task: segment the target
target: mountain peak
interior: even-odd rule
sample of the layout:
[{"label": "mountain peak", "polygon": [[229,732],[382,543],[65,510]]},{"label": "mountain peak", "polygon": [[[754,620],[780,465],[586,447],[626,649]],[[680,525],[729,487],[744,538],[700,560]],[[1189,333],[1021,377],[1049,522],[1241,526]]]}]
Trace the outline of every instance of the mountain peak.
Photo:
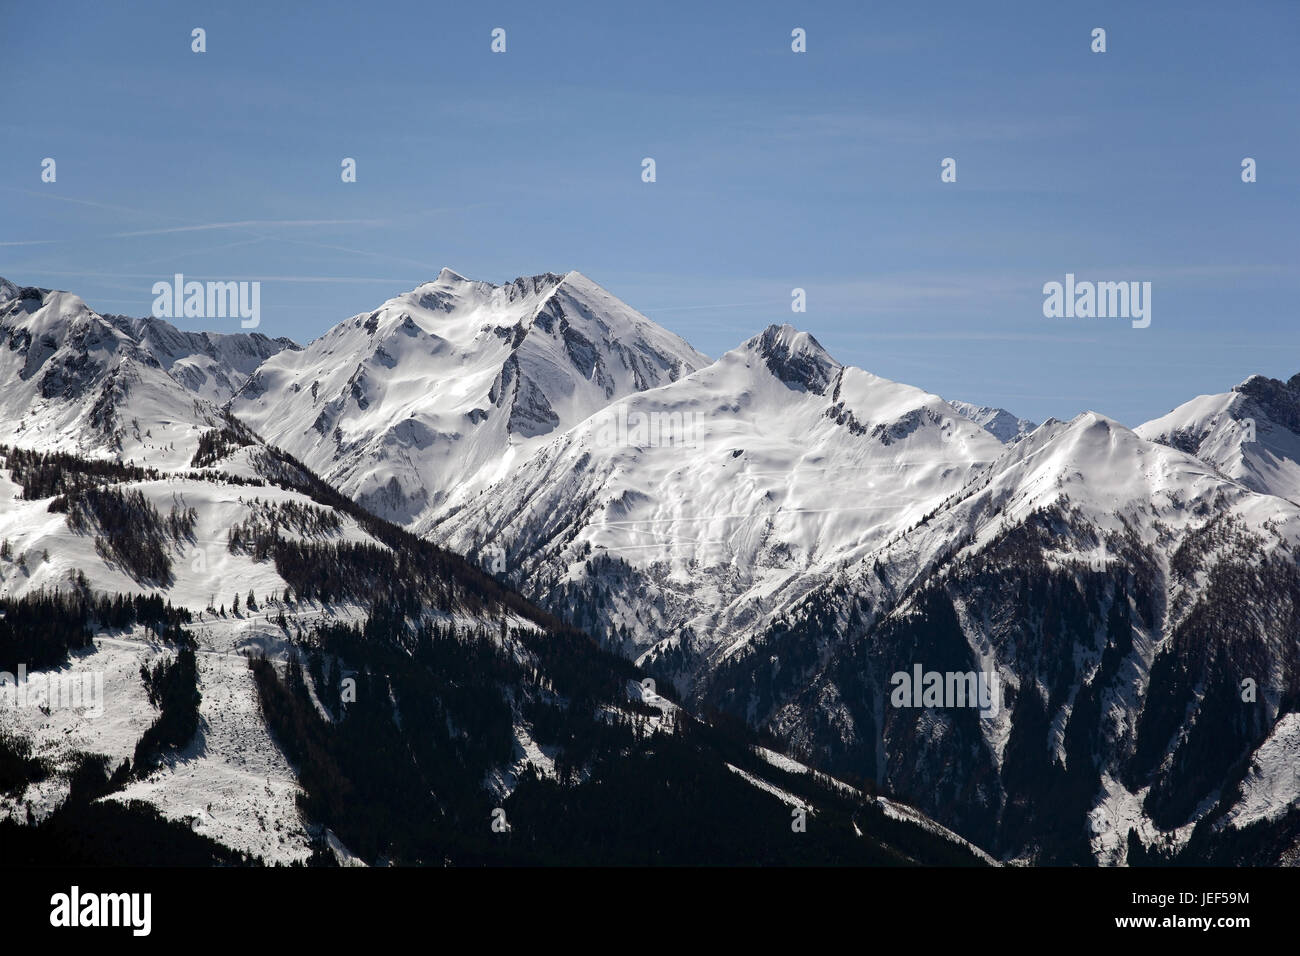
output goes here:
[{"label": "mountain peak", "polygon": [[39,303],[43,303],[46,296],[50,294],[52,290],[29,286],[20,286],[4,278],[0,278],[0,303],[5,303],[17,300],[33,300]]},{"label": "mountain peak", "polygon": [[770,372],[792,389],[823,393],[842,367],[821,345],[812,334],[799,330],[788,324],[771,325],[763,332],[747,341],[742,348],[762,357]]},{"label": "mountain peak", "polygon": [[981,427],[1005,444],[1017,442],[1038,427],[1031,421],[1021,418],[1001,407],[979,406],[967,402],[953,400],[948,403],[963,416]]},{"label": "mountain peak", "polygon": [[560,275],[550,272],[527,276],[520,276],[499,286],[491,282],[471,279],[445,266],[435,279],[421,284],[417,289],[398,298],[411,298],[420,303],[441,311],[450,311],[451,305],[455,299],[478,298],[485,300],[493,296],[503,296],[507,303],[518,302],[531,297],[544,296],[555,290],[562,283],[574,277],[582,278],[575,272]]},{"label": "mountain peak", "polygon": [[412,524],[468,492],[469,486],[494,474],[503,453],[523,454],[617,400],[674,381],[708,363],[709,359],[578,273],[525,275],[501,285],[466,278],[448,267],[433,280],[340,323],[302,350],[278,354],[263,362],[230,407],[252,428],[340,486],[343,492],[389,518]]},{"label": "mountain peak", "polygon": [[1105,431],[1116,429],[1127,432],[1132,430],[1124,424],[1102,413],[1089,409],[1078,414],[1070,421],[1069,425],[1085,429],[1096,428]]},{"label": "mountain peak", "polygon": [[1300,432],[1300,374],[1295,375],[1285,382],[1256,373],[1234,388],[1233,392],[1251,400],[1273,420],[1296,432]]},{"label": "mountain peak", "polygon": [[548,272],[538,275],[518,277],[505,285],[508,300],[549,293],[559,286],[567,277]]}]

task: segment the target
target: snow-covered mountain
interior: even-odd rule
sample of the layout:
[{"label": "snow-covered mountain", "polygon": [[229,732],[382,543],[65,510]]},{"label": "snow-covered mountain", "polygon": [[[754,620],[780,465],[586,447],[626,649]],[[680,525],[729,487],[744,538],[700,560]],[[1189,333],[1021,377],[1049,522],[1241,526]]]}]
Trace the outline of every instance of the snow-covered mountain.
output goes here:
[{"label": "snow-covered mountain", "polygon": [[130,461],[170,467],[185,463],[199,434],[221,422],[219,404],[227,400],[259,365],[282,349],[297,349],[289,339],[269,339],[261,334],[184,332],[157,318],[138,319],[97,313],[72,293],[24,287],[0,279],[0,384],[0,442],[117,457]]},{"label": "snow-covered mountain", "polygon": [[[75,296],[2,284],[0,366],[0,554],[0,692],[22,702],[0,708],[0,839],[10,863],[221,863],[289,861],[407,863],[990,863],[990,857],[910,806],[842,783],[730,731],[724,737],[654,690],[644,674],[462,560],[365,510],[209,400],[294,348],[285,340],[189,335],[161,323],[100,316]],[[504,421],[503,450],[634,390],[670,379],[702,357],[615,303],[577,274],[520,281],[504,292],[444,274],[441,285],[418,293],[428,309],[464,307],[482,319],[517,310],[516,325],[489,326],[476,354],[492,360],[491,339],[513,342],[487,387],[501,397],[491,418]],[[436,336],[412,334],[413,319],[394,317],[385,330],[437,352]],[[639,812],[610,818],[604,806],[611,792],[622,807],[646,802]],[[70,700],[51,689],[70,679],[90,681]],[[791,812],[815,821],[807,835],[790,827]],[[402,367],[419,388],[418,361]],[[508,813],[507,839],[495,826]]]},{"label": "snow-covered mountain", "polygon": [[1139,426],[1137,432],[1147,438],[1189,452],[1252,489],[1300,502],[1300,374],[1285,382],[1255,374],[1227,393],[1198,396],[1166,415]]},{"label": "snow-covered mountain", "polygon": [[1017,441],[1036,428],[1034,423],[1026,419],[1020,418],[1005,409],[986,406],[980,406],[960,401],[950,401],[949,404],[961,414],[987,430],[1001,441],[1007,443]]},{"label": "snow-covered mountain", "polygon": [[[1152,442],[1102,416],[1089,412],[1068,423],[1048,421],[1010,449],[929,517],[776,618],[764,634],[713,672],[697,693],[698,705],[730,710],[786,736],[806,760],[841,772],[870,766],[878,780],[1000,856],[1055,862],[1120,862],[1145,847],[1217,846],[1227,860],[1263,833],[1277,853],[1296,855],[1300,779],[1276,770],[1300,689],[1300,650],[1293,636],[1300,617],[1300,508],[1288,501],[1254,491],[1187,453]],[[891,675],[919,665],[944,671],[996,674],[1006,696],[999,714],[987,720],[971,709],[899,709],[890,703]]]},{"label": "snow-covered mountain", "polygon": [[678,379],[709,360],[576,272],[519,278],[503,286],[469,280],[445,268],[435,280],[388,301],[375,311],[342,322],[300,351],[283,351],[264,362],[231,403],[232,411],[266,438],[291,453],[374,512],[411,526],[468,498],[487,482],[504,476],[546,442],[612,402]]},{"label": "snow-covered mountain", "polygon": [[221,418],[215,405],[184,388],[132,333],[90,309],[82,299],[71,293],[5,285],[0,303],[0,442],[58,450],[114,456],[143,463],[171,466],[183,464],[200,432]]},{"label": "snow-covered mountain", "polygon": [[449,510],[418,528],[456,550],[485,557],[502,548],[507,579],[631,656],[668,653],[678,661],[672,676],[684,688],[710,659],[726,653],[777,609],[798,598],[844,563],[858,560],[931,510],[1003,451],[999,442],[935,396],[837,363],[811,335],[787,326],[773,326],[718,361],[671,384],[636,394],[586,419],[458,509]]},{"label": "snow-covered mountain", "polygon": [[272,339],[260,333],[223,333],[183,331],[159,318],[134,318],[107,314],[106,319],[127,333],[154,357],[179,383],[216,405],[226,402],[240,389],[250,374],[269,358],[283,350],[300,350],[299,346],[286,337]]},{"label": "snow-covered mountain", "polygon": [[[212,834],[220,846],[285,861],[326,852],[346,858],[628,862],[639,857],[635,826],[602,844],[554,821],[601,807],[600,793],[727,832],[719,852],[744,854],[772,809],[822,813],[814,849],[765,843],[772,860],[967,861],[979,857],[946,827],[1004,860],[1074,863],[1158,860],[1274,863],[1300,860],[1300,644],[1300,383],[1253,377],[1226,395],[1203,396],[1134,431],[1093,412],[1036,426],[1001,410],[956,403],[836,362],[809,333],[774,325],[713,362],[577,273],[536,275],[496,287],[443,270],[437,279],[340,324],[301,350],[287,340],[181,332],[162,322],[98,315],[76,296],[0,283],[0,444],[0,524],[0,653],[41,651],[12,622],[85,614],[93,643],[61,630],[53,670],[82,654],[112,679],[114,717],[105,724],[27,714],[8,726],[28,750],[4,755],[28,777],[0,803],[15,818],[85,812],[86,754],[143,764],[93,784],[93,803],[142,799],[166,819]],[[138,673],[179,659],[193,642],[199,725],[156,766],[155,687]],[[917,668],[996,676],[998,709],[894,706],[891,677]],[[723,744],[694,714],[733,715],[801,759]],[[164,596],[187,614],[162,629],[152,605],[108,612],[87,594]],[[505,809],[524,836],[507,852],[477,832],[493,807]],[[932,817],[819,775],[828,772],[897,794]],[[364,684],[356,712],[331,700],[341,674]],[[695,860],[702,849],[688,839],[660,859]],[[901,847],[879,836],[910,820]],[[285,824],[276,835],[254,823],[261,814]],[[54,588],[84,602],[47,604]],[[232,611],[251,589],[259,606]]]}]

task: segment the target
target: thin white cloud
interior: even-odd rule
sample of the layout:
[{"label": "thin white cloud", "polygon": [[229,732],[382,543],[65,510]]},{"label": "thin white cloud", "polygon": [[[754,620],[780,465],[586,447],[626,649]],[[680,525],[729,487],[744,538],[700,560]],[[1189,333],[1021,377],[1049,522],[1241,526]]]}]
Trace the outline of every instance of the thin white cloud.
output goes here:
[{"label": "thin white cloud", "polygon": [[[406,278],[393,278],[346,276],[244,275],[215,275],[200,273],[186,273],[186,278],[196,280],[210,279],[225,281],[235,280],[248,281],[314,283],[375,283],[394,284],[408,288],[413,288],[425,280]],[[157,280],[161,277],[156,273],[131,274],[111,272],[57,271],[40,270],[42,274],[50,275],[104,278],[127,278]]]},{"label": "thin white cloud", "polygon": [[116,238],[226,229],[234,229],[323,226],[332,225],[385,225],[387,220],[369,219],[338,219],[334,220],[248,220],[213,223],[126,232],[112,234],[109,238]]},{"label": "thin white cloud", "polygon": [[645,314],[667,312],[705,310],[750,307],[769,307],[784,304],[776,300],[745,302],[663,307],[649,307],[637,310]]},{"label": "thin white cloud", "polygon": [[136,268],[180,258],[201,255],[232,248],[258,244],[266,241],[266,237],[257,236],[253,238],[240,240],[192,251],[177,251],[158,258],[133,263]]},{"label": "thin white cloud", "polygon": [[400,263],[417,266],[423,269],[430,269],[429,263],[389,254],[356,249],[305,240],[293,239],[286,237],[261,237],[276,241],[296,244],[357,255],[361,255],[384,259]]},{"label": "thin white cloud", "polygon": [[178,217],[159,213],[149,212],[128,207],[61,195],[49,192],[9,187],[4,187],[9,191],[16,192],[35,197],[50,200],[88,206],[118,212],[124,212],[132,215],[177,221],[186,221]]}]

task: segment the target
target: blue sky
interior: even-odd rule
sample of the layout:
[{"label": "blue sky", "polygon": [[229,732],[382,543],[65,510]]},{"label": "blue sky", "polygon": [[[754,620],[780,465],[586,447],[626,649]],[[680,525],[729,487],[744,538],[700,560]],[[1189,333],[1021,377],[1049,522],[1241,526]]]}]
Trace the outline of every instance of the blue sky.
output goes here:
[{"label": "blue sky", "polygon": [[[955,398],[1002,406],[1036,420],[1094,409],[1135,425],[1201,393],[1225,390],[1254,371],[1285,378],[1300,370],[1300,55],[1300,2],[727,3],[37,3],[0,0],[0,31],[10,42],[0,81],[0,274],[20,283],[74,290],[100,311],[148,314],[153,282],[172,276],[262,281],[262,332],[304,340],[435,275],[442,266],[498,283],[522,274],[577,269],[714,357],[775,321],[810,329],[839,360]],[[1070,272],[1082,279],[1151,281],[1152,325],[1138,330],[1122,319],[1044,319],[1042,286]],[[236,320],[177,320],[182,326],[237,331]],[[940,183],[940,160],[957,159],[958,182]],[[1240,161],[1256,158],[1259,182],[1241,183]],[[806,289],[807,313],[791,314],[790,289]],[[1107,29],[1107,53],[1090,52],[1092,28]],[[42,158],[57,159],[57,183],[40,182]],[[357,159],[357,183],[340,182],[342,158]],[[806,29],[808,53],[790,52],[792,28]],[[190,52],[192,28],[207,30],[207,53]],[[507,53],[490,52],[492,28],[506,29]],[[641,160],[656,159],[657,182],[641,182]]]}]

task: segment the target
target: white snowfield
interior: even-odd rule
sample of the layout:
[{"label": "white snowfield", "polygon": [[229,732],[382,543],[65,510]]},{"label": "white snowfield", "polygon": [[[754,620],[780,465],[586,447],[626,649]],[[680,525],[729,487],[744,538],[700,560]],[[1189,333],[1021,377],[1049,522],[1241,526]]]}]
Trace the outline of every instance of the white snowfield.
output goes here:
[{"label": "white snowfield", "polygon": [[201,650],[198,657],[201,722],[199,732],[187,748],[149,778],[132,783],[109,798],[122,801],[140,799],[152,804],[169,818],[185,821],[197,832],[233,848],[260,856],[269,863],[300,860],[309,855],[308,837],[295,802],[300,791],[295,774],[263,723],[256,691],[245,656],[237,652],[255,644],[270,657],[281,658],[287,651],[280,630],[262,623],[242,622],[230,628],[204,627],[200,640],[225,649]]},{"label": "white snowfield", "polygon": [[1227,814],[1231,825],[1241,827],[1262,819],[1272,819],[1295,805],[1300,788],[1300,762],[1295,758],[1300,751],[1300,714],[1290,713],[1278,721],[1268,739],[1254,754],[1248,771],[1242,785],[1242,800]]},{"label": "white snowfield", "polygon": [[145,640],[142,628],[120,641],[97,642],[94,650],[72,654],[69,666],[49,672],[29,671],[27,684],[39,683],[47,676],[102,674],[102,715],[92,718],[84,708],[50,707],[48,714],[32,704],[17,706],[0,690],[0,729],[29,741],[33,755],[47,759],[57,773],[28,789],[21,799],[0,796],[0,814],[25,817],[28,805],[39,820],[57,807],[68,794],[68,780],[62,775],[72,771],[79,753],[101,754],[109,757],[112,769],[133,756],[137,740],[158,715],[148,701],[140,675],[141,664],[151,665],[164,652],[160,645]]}]

